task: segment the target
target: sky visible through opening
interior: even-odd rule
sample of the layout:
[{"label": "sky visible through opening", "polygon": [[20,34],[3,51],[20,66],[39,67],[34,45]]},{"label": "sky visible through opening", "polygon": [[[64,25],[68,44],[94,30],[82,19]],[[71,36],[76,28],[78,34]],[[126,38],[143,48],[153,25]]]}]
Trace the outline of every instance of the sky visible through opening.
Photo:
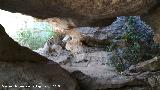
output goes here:
[{"label": "sky visible through opening", "polygon": [[23,46],[30,47],[28,48],[35,50],[33,49],[37,49],[44,46],[43,45],[52,35],[53,37],[54,31],[53,30],[54,25],[47,22],[43,20],[39,20],[33,17],[25,15],[23,15],[19,13],[12,13],[7,11],[1,10],[0,11],[0,24],[4,27],[7,34],[16,41]]},{"label": "sky visible through opening", "polygon": [[7,11],[1,10],[0,11],[0,24],[4,27],[6,31],[10,36],[14,38],[15,36],[16,38],[16,33],[17,31],[27,27],[32,27],[35,21],[36,21],[33,17],[20,14],[21,13],[12,13]]}]

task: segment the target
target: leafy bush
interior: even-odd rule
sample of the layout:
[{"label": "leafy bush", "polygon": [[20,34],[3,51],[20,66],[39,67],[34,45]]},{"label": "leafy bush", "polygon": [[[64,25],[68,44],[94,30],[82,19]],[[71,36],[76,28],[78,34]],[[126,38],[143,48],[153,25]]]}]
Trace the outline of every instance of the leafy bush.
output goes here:
[{"label": "leafy bush", "polygon": [[47,41],[50,37],[54,36],[54,34],[52,26],[51,26],[47,24],[43,24],[43,26],[39,25],[39,26],[34,25],[36,26],[32,28],[26,28],[19,31],[17,33],[18,36],[17,41],[23,46],[29,47],[30,49],[35,50],[39,48],[43,47],[43,46]]},{"label": "leafy bush", "polygon": [[[124,41],[125,45],[125,47],[117,47],[119,46],[114,44],[114,49],[112,45],[112,49],[114,53],[112,57],[111,58],[111,64],[115,66],[116,67],[118,71],[122,71],[127,69],[132,65],[139,63],[139,62],[147,60],[152,58],[156,55],[153,50],[157,48],[159,50],[159,47],[155,46],[154,42],[153,41],[153,36],[151,32],[152,31],[147,31],[147,28],[150,28],[144,25],[146,24],[141,23],[140,24],[138,20],[137,22],[137,18],[133,16],[129,16],[126,21],[124,27],[123,25],[122,31],[127,31],[124,34],[117,38],[116,39],[120,41]],[[159,53],[159,51],[157,52]]]}]

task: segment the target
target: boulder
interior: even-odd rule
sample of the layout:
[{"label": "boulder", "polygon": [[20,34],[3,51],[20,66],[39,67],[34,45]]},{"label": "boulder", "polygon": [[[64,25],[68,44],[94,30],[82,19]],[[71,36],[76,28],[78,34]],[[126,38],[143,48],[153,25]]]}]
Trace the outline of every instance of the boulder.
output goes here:
[{"label": "boulder", "polygon": [[[112,43],[118,44],[118,46],[124,45],[123,44],[123,42],[118,40],[120,39],[119,38],[123,36],[128,32],[129,32],[128,27],[129,26],[128,21],[128,17],[122,16],[118,17],[117,18],[111,25],[101,28],[97,27],[80,27],[73,30],[80,32],[79,33],[82,35],[80,36],[84,39],[81,39],[82,43],[88,46],[95,47],[106,47],[106,46],[111,44]],[[141,17],[137,16],[133,17],[135,21],[135,25],[134,27],[136,32],[140,34],[141,34],[141,38],[140,41],[147,45],[148,45],[153,42],[153,31],[151,27],[141,20]]]},{"label": "boulder", "polygon": [[74,29],[71,29],[66,31],[66,35],[62,41],[66,42],[66,44],[65,48],[70,51],[74,54],[75,53],[79,53],[83,51],[84,44],[83,46],[82,41],[83,37],[82,34]]},{"label": "boulder", "polygon": [[152,71],[156,71],[160,70],[160,57],[157,57],[153,58],[153,59],[142,62],[135,65],[132,65],[129,69],[130,71],[135,72],[139,72]]}]

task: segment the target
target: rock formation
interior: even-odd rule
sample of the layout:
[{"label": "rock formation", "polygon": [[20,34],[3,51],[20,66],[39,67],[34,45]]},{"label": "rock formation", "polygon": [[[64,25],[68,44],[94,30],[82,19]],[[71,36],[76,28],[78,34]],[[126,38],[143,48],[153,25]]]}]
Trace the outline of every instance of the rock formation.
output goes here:
[{"label": "rock formation", "polygon": [[[43,64],[33,63],[17,62],[13,63],[5,62],[0,62],[0,89],[3,90],[39,90],[79,90],[78,86],[75,80],[70,76],[68,72],[63,69],[57,64]],[[8,87],[5,87],[6,86]],[[11,86],[13,87],[10,87]]]},{"label": "rock formation", "polygon": [[156,32],[155,39],[156,42],[159,43],[159,25],[159,8],[160,4],[159,0],[106,0],[99,0],[101,1],[93,0],[83,0],[79,1],[71,0],[40,0],[42,1],[36,0],[29,0],[25,1],[19,0],[11,0],[13,1],[7,0],[0,0],[0,8],[9,11],[14,12],[18,12],[29,15],[39,18],[43,19],[56,17],[60,17],[66,19],[68,19],[76,24],[76,26],[105,26],[110,24],[114,21],[117,16],[142,15],[144,16],[146,21],[148,21],[150,25],[154,28]]},{"label": "rock formation", "polygon": [[148,60],[144,62],[139,63],[136,65],[131,66],[129,70],[132,72],[141,72],[152,71],[156,71],[160,70],[160,65],[159,67],[160,63],[160,57],[156,57],[150,60]]},{"label": "rock formation", "polygon": [[[123,28],[128,26],[128,18],[123,16],[119,17],[117,17],[117,20],[110,25],[103,28],[95,27],[80,27],[72,29],[66,29],[67,25],[59,30],[58,31],[57,29],[58,33],[65,34],[64,38],[59,39],[60,41],[64,41],[66,46],[63,50],[59,52],[60,54],[56,52],[49,53],[45,53],[41,50],[39,50],[35,51],[46,57],[58,63],[64,68],[70,72],[71,72],[73,77],[77,79],[81,89],[84,90],[95,90],[104,89],[104,90],[108,89],[115,90],[115,89],[120,90],[148,90],[153,89],[158,90],[158,88],[159,82],[156,82],[159,78],[158,73],[159,75],[159,59],[152,59],[145,62],[142,62],[134,66],[130,67],[130,70],[127,70],[121,73],[117,72],[117,70],[111,65],[110,64],[110,57],[115,53],[111,52],[107,52],[106,47],[111,44],[109,43],[114,43],[114,42],[118,45],[120,49],[126,47],[123,43],[122,41],[116,41],[119,39],[116,37],[120,37],[127,33],[128,29],[123,29]],[[134,17],[135,19],[135,29],[141,36],[140,42],[144,44],[149,46],[153,41],[153,33],[151,28],[140,19],[140,17]],[[146,75],[146,77],[142,78],[141,77],[142,75]],[[152,86],[151,82],[155,82]],[[153,77],[149,75],[152,73]],[[55,38],[52,39],[56,39],[52,41],[54,41],[57,39]],[[149,78],[149,80],[145,79]]]},{"label": "rock formation", "polygon": [[150,25],[151,25],[155,32],[155,37],[154,38],[155,40],[153,41],[157,41],[155,42],[160,43],[160,8],[156,8],[156,9],[152,11],[152,13],[144,17],[143,16],[143,20],[149,24]]},{"label": "rock formation", "polygon": [[[41,89],[54,90],[79,90],[78,86],[76,82],[70,75],[67,71],[63,69],[56,63],[34,52],[26,47],[23,47],[21,46],[7,35],[3,27],[3,26],[0,25],[0,76],[0,86],[1,84],[0,88],[1,90],[6,89],[11,90],[15,89],[16,90],[22,89],[25,90],[29,88],[32,90],[39,90],[41,85]],[[57,86],[52,86],[55,85]],[[15,86],[16,84],[16,88]]]},{"label": "rock formation", "polygon": [[115,17],[120,16],[127,15],[125,16],[132,15],[141,15],[148,12],[151,8],[155,7],[157,3],[160,0],[98,0],[100,1],[94,0],[83,0],[79,1],[71,0],[40,0],[42,1],[36,0],[29,0],[25,1],[21,0],[11,0],[13,1],[7,0],[0,0],[0,8],[9,11],[14,12],[18,12],[40,18],[48,18],[57,17],[68,18],[72,18],[75,23],[80,26],[84,26],[95,25],[93,26],[100,25],[107,25],[107,23],[109,24],[113,21]]},{"label": "rock formation", "polygon": [[[36,85],[47,86],[54,83],[61,88],[53,87],[48,86],[50,89],[71,90],[79,90],[79,88],[76,81],[72,78],[73,77],[77,79],[80,86],[82,90],[97,90],[101,89],[136,90],[160,90],[160,85],[159,58],[155,59],[155,58],[145,62],[142,62],[134,66],[122,73],[118,73],[115,69],[110,66],[109,59],[111,53],[106,51],[106,45],[110,44],[115,37],[121,35],[126,31],[121,31],[124,23],[125,23],[125,19],[120,19],[123,23],[118,26],[115,21],[112,25],[113,20],[118,16],[141,15],[146,22],[152,26],[156,33],[154,40],[160,43],[159,36],[160,35],[159,28],[159,13],[160,9],[159,0],[78,0],[13,0],[0,0],[0,7],[1,9],[13,12],[18,12],[36,17],[42,19],[46,19],[50,22],[48,18],[59,17],[67,20],[64,24],[60,26],[62,30],[62,38],[50,40],[54,43],[47,42],[44,48],[37,51],[38,53],[33,52],[26,47],[22,47],[12,39],[5,33],[4,28],[0,25],[0,74],[2,75],[0,78],[0,84],[4,85],[8,85],[17,84],[18,86],[22,84],[25,86],[28,85]],[[146,37],[144,34],[144,43],[150,42],[152,37],[152,32],[146,32]],[[78,28],[78,26],[105,26],[111,24],[110,26],[105,28]],[[67,36],[65,47],[59,43],[65,37],[64,34]],[[72,77],[67,71],[61,68],[57,63],[72,73]],[[142,34],[144,28],[143,27],[136,29]],[[121,48],[125,46],[122,42]],[[46,50],[50,52],[42,53]],[[62,22],[57,19],[56,22]],[[44,56],[48,58],[42,57]],[[2,89],[4,88],[2,85]],[[34,87],[30,89],[34,89]]]}]

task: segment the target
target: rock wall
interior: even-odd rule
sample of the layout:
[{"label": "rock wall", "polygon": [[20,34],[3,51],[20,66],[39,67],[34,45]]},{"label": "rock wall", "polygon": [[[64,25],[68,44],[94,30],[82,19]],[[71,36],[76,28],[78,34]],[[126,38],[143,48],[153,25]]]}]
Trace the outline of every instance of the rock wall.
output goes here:
[{"label": "rock wall", "polygon": [[[150,14],[146,20],[152,25],[155,30],[159,33],[159,11],[156,7],[160,6],[156,3],[160,0],[79,0],[81,1],[73,0],[15,0],[0,0],[0,8],[6,10],[13,12],[18,12],[40,18],[44,19],[45,18],[59,17],[66,18],[71,18],[77,26],[99,26],[105,24],[109,24],[113,21],[115,17],[124,15],[126,16],[131,15],[135,15]],[[33,52],[27,48],[21,46],[15,42],[5,33],[4,28],[0,25],[0,64],[1,68],[0,69],[1,77],[0,84],[8,85],[12,84],[16,84],[20,85],[21,84],[26,85],[37,84],[42,83],[39,85],[44,85],[54,83],[62,85],[61,90],[79,90],[78,86],[75,80],[71,77],[67,71],[63,69],[57,64],[38,54]],[[75,66],[77,66],[77,62],[79,62],[83,64],[87,62],[92,63],[85,66],[95,67],[88,69],[92,69],[92,73],[88,74],[91,76],[87,76],[82,73],[73,73],[74,77],[79,80],[80,85],[84,88],[88,90],[99,89],[120,89],[124,90],[124,89],[128,88],[132,90],[142,89],[159,90],[159,70],[159,58],[157,62],[151,61],[155,63],[153,64],[158,64],[155,68],[151,68],[151,70],[156,69],[156,72],[151,72],[147,73],[147,72],[141,73],[143,72],[133,73],[123,73],[126,75],[118,75],[113,69],[113,74],[109,78],[99,77],[93,77],[96,70],[103,70],[99,73],[107,73],[106,67],[107,63],[103,62],[103,58],[101,58],[102,62],[98,62],[99,58],[95,57],[94,58],[95,54],[99,56],[106,56],[104,50],[96,50],[93,48],[90,49],[96,51],[96,53],[91,52],[87,53],[88,48],[82,47],[84,51],[77,54],[73,54],[74,50],[72,53],[74,59],[78,57],[77,61],[71,63]],[[78,39],[69,33],[68,33],[72,38],[76,38],[71,42],[79,45],[84,44],[81,40],[81,35],[78,34]],[[143,64],[143,67],[138,67],[138,69],[146,66],[143,71],[150,69],[151,63],[146,65],[147,61],[144,65],[144,63],[138,64],[139,65]],[[96,34],[90,33],[97,37],[98,30],[97,30]],[[88,73],[86,69],[88,68],[84,67],[84,72]],[[78,70],[68,66],[72,70]],[[97,62],[100,67],[95,66]],[[83,36],[82,40],[88,37]],[[155,40],[159,42],[159,38]],[[53,63],[50,65],[46,64],[48,63]],[[67,52],[68,56],[71,54]],[[34,79],[36,81],[29,81]],[[149,11],[153,9],[153,12]],[[67,49],[71,51],[73,49]],[[82,52],[87,54],[81,54]],[[82,57],[80,61],[79,57]],[[91,57],[94,57],[92,61]],[[58,89],[53,87],[52,89]],[[68,57],[64,59],[65,61]],[[91,46],[94,44],[90,44]]]},{"label": "rock wall", "polygon": [[155,36],[154,40],[158,43],[160,43],[160,8],[155,9],[151,14],[150,14],[144,17],[143,18],[144,22],[145,21],[150,25],[151,25],[155,32]]},{"label": "rock wall", "polygon": [[[131,61],[128,60],[132,60],[132,57],[128,59],[123,58],[124,62],[129,62],[130,62],[132,66],[128,65],[125,63],[122,65],[126,65],[128,70],[127,70],[123,72],[118,72],[111,64],[111,59],[110,59],[114,54],[118,56],[117,61],[122,62],[120,58],[124,55],[124,56],[127,54],[122,52],[123,48],[127,47],[127,43],[122,41],[117,37],[121,37],[128,33],[130,29],[126,28],[130,25],[128,21],[129,21],[129,17],[121,16],[122,17],[117,17],[117,20],[110,25],[106,27],[102,28],[97,27],[95,28],[87,27],[83,27],[68,29],[68,27],[66,23],[64,28],[58,29],[56,31],[62,34],[65,34],[64,38],[59,39],[61,41],[66,41],[65,46],[60,52],[54,51],[47,53],[44,52],[45,48],[42,48],[36,51],[37,52],[46,57],[58,63],[64,68],[70,72],[71,72],[73,77],[77,79],[80,86],[81,90],[158,90],[159,88],[159,76],[158,76],[160,68],[159,69],[160,60],[159,62],[159,57],[143,62],[140,63],[134,66],[133,64],[135,63]],[[140,17],[134,16],[136,17],[131,17],[135,20],[134,24],[134,28],[137,33],[141,35],[140,38],[139,42],[143,42],[144,46],[147,45],[146,47],[150,47],[153,43],[153,33],[151,27],[146,24],[142,21]],[[118,47],[119,52],[115,52],[111,50],[106,50],[109,45],[108,46],[106,45],[110,43],[117,45],[115,48]],[[52,45],[56,44],[61,46],[63,46],[54,41],[58,39],[53,38],[53,43]],[[144,49],[145,53],[146,53],[150,52]],[[134,56],[135,53],[131,53],[131,56]],[[118,64],[118,62],[113,63]],[[126,52],[129,53],[130,55],[130,52]]]},{"label": "rock wall", "polygon": [[20,0],[0,0],[0,8],[9,11],[14,12],[18,12],[29,15],[39,18],[43,19],[46,18],[60,17],[66,19],[70,19],[74,22],[76,26],[104,26],[109,25],[114,21],[117,16],[142,15],[146,16],[146,21],[154,28],[156,32],[155,41],[160,42],[159,27],[159,13],[160,9],[157,8],[160,7],[159,0],[97,0],[83,0],[79,1],[73,0],[40,0],[42,1],[36,0],[26,0],[28,1]]},{"label": "rock wall", "polygon": [[[75,80],[70,76],[68,72],[63,69],[57,64],[53,64],[47,65],[48,64],[28,63],[24,63],[26,62],[20,63],[21,62],[14,63],[4,62],[0,62],[0,89],[3,90],[39,90],[79,90],[79,88]],[[10,86],[12,86],[13,87],[8,87]],[[5,87],[6,85],[7,87]]]}]

